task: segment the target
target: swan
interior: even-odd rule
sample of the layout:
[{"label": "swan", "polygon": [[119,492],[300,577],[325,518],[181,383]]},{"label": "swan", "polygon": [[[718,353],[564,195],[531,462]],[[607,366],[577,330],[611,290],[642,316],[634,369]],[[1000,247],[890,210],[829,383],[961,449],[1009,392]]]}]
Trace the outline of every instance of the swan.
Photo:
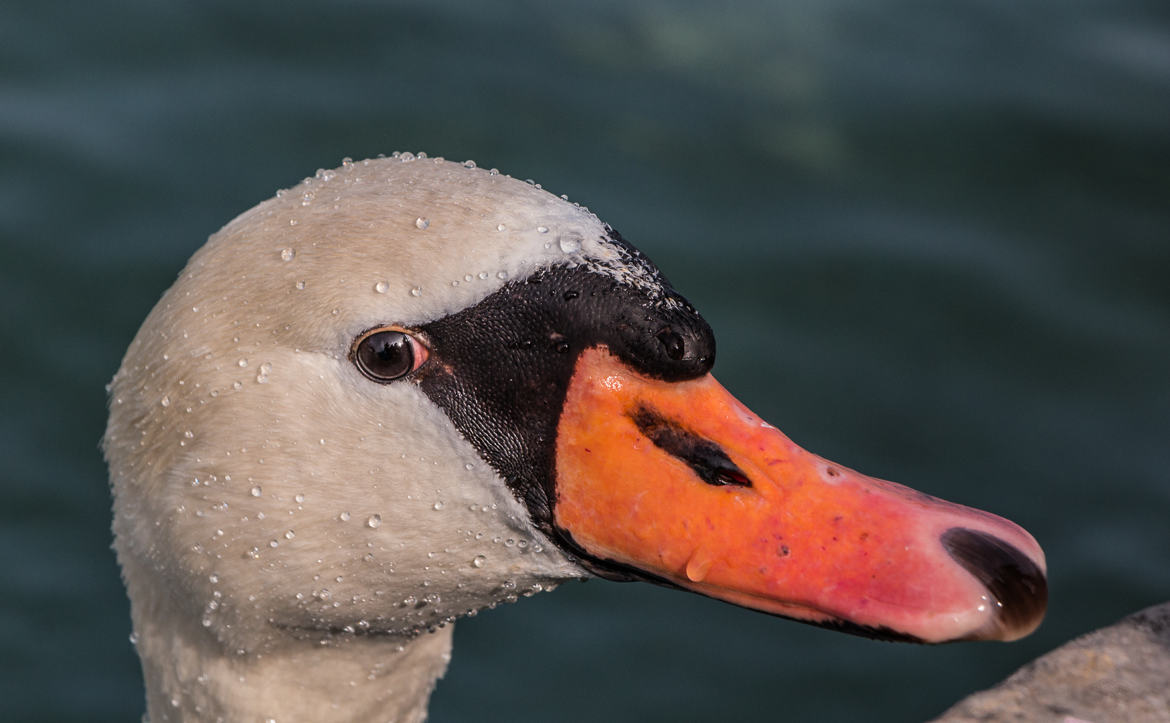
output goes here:
[{"label": "swan", "polygon": [[716,355],[713,331],[649,260],[587,209],[497,171],[408,153],[326,169],[233,219],[198,251],[141,325],[110,385],[110,417],[103,443],[113,494],[115,548],[131,603],[134,641],[144,674],[150,721],[424,720],[430,692],[450,661],[453,620],[585,577],[650,581],[781,616],[878,638],[925,642],[1019,638],[1038,626],[1046,604],[1045,556],[1030,534],[1007,520],[859,474],[804,451],[732,397],[709,373]]}]

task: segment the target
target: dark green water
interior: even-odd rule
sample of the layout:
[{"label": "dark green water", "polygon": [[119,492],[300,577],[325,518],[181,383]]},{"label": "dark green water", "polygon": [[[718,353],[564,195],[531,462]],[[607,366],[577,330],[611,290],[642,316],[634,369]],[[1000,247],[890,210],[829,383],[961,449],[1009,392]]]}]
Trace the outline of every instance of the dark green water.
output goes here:
[{"label": "dark green water", "polygon": [[845,464],[1010,517],[1030,529],[1047,549],[1051,576],[1050,617],[1036,635],[1020,643],[913,647],[862,641],[649,586],[589,582],[493,611],[458,625],[454,663],[432,699],[434,721],[921,720],[1076,634],[1170,597],[1170,6],[1164,2],[807,0],[729,5],[612,1],[577,4],[436,2],[118,3],[7,2],[0,11],[0,476],[5,502],[0,508],[0,719],[126,722],[142,715],[141,682],[129,635],[128,608],[110,549],[108,490],[97,444],[105,419],[103,387],[144,315],[203,239],[237,213],[341,158],[411,150],[494,166],[588,205],[649,254],[708,318],[719,337],[718,378],[753,408],[807,447]]}]

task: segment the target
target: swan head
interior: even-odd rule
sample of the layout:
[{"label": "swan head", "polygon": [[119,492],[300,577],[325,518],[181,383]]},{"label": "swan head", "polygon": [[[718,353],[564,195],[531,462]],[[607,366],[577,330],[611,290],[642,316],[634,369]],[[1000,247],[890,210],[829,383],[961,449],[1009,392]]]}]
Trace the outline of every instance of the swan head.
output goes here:
[{"label": "swan head", "polygon": [[796,619],[881,637],[928,641],[1019,637],[1037,626],[1044,607],[1044,559],[1033,538],[1013,523],[861,475],[806,453],[733,399],[709,374],[716,353],[712,330],[648,260],[590,212],[522,181],[465,164],[407,156],[358,162],[324,172],[236,217],[197,252],[148,317],[113,380],[106,448],[115,502],[115,544],[139,622],[151,608],[168,607],[216,644],[239,655],[260,654],[291,639],[375,636],[408,638],[480,609],[583,576],[650,580]]}]

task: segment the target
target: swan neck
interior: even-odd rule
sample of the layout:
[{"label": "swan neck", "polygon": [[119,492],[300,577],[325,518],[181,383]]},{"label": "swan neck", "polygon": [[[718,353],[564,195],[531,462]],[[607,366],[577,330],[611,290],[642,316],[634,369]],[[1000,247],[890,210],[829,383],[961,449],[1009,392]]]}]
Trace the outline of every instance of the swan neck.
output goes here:
[{"label": "swan neck", "polygon": [[452,625],[412,639],[379,636],[283,637],[258,652],[230,651],[198,623],[178,625],[135,610],[136,645],[142,662],[147,694],[147,719],[153,723],[176,721],[340,721],[399,721],[406,723],[423,722],[433,687],[445,671],[450,658]]}]

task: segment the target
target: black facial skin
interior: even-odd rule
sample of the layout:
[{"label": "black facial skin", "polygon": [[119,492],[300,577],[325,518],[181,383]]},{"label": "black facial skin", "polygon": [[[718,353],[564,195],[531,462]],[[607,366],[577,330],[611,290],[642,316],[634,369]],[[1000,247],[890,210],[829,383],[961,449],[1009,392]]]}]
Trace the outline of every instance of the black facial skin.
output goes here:
[{"label": "black facial skin", "polygon": [[709,372],[715,358],[714,332],[690,305],[672,289],[649,261],[612,231],[607,241],[628,252],[627,264],[642,267],[658,286],[646,291],[583,265],[554,267],[508,284],[476,305],[422,327],[431,349],[431,357],[415,376],[422,390],[444,411],[458,429],[503,478],[516,496],[525,504],[535,525],[551,537],[558,537],[553,525],[556,432],[567,389],[581,351],[602,345],[642,375],[669,381],[692,379]]}]

